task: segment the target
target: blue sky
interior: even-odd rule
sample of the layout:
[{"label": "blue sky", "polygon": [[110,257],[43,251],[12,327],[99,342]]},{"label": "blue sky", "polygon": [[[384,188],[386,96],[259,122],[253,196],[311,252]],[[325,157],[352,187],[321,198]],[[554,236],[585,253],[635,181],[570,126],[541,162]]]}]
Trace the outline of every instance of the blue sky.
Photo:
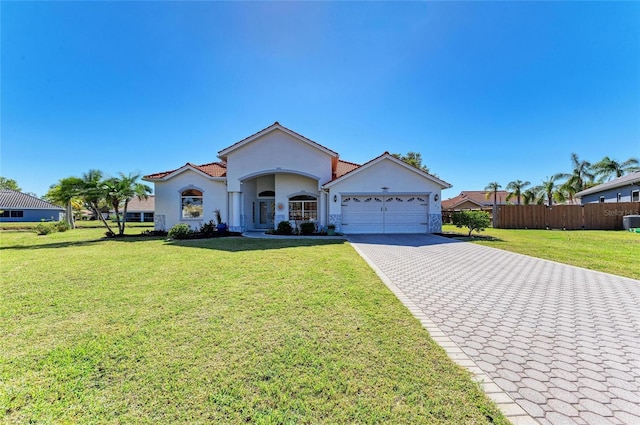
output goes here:
[{"label": "blue sky", "polygon": [[404,153],[418,150],[431,170],[455,186],[444,193],[445,199],[465,190],[482,190],[490,181],[528,180],[537,185],[545,176],[570,171],[570,152],[595,162],[606,155],[619,160],[640,156],[640,2],[82,2],[2,2],[1,7],[1,116],[0,175],[17,180],[22,189],[42,195],[59,179],[99,168],[112,176],[119,172],[147,174],[176,168],[187,162],[204,163],[217,160],[216,152],[276,121],[340,153],[342,159],[362,163],[387,151]]}]

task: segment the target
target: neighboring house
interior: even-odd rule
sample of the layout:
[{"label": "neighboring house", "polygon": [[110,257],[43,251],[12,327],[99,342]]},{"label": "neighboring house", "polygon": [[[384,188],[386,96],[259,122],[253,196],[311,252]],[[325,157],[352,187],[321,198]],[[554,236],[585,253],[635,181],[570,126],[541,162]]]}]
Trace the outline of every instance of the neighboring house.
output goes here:
[{"label": "neighboring house", "polygon": [[594,203],[640,202],[640,171],[636,171],[626,175],[579,192],[575,196],[581,199],[581,204]]},{"label": "neighboring house", "polygon": [[135,197],[129,201],[127,208],[127,213],[126,220],[133,222],[154,222],[155,198],[152,194],[145,199],[142,199]]},{"label": "neighboring house", "polygon": [[188,163],[174,170],[147,175],[144,180],[155,183],[155,228],[161,230],[166,230],[179,223],[186,223],[195,228],[215,218],[215,210],[220,210],[223,219],[233,231],[275,228],[283,220],[298,226],[302,221],[314,221],[322,228],[334,223],[336,230],[346,233],[421,233],[440,232],[442,225],[440,199],[442,189],[452,187],[449,183],[396,159],[387,152],[362,165],[340,160],[338,153],[276,123],[218,152],[219,161],[200,165]]},{"label": "neighboring house", "polygon": [[[494,198],[493,192],[489,192],[489,198],[487,198],[487,191],[463,191],[455,197],[442,201],[442,210],[454,210],[452,211],[462,210],[491,208],[493,206]],[[507,203],[506,199],[509,193],[506,191],[497,191],[497,205],[506,205]],[[518,201],[512,198],[511,202]]]},{"label": "neighboring house", "polygon": [[51,221],[58,221],[62,219],[64,215],[64,208],[52,204],[34,196],[11,190],[0,190],[0,222],[37,222],[42,220]]}]

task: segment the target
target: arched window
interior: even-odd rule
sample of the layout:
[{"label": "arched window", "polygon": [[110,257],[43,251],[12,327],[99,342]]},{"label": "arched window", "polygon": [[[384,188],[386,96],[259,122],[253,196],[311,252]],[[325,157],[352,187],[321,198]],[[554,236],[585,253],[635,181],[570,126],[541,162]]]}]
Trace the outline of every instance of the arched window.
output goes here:
[{"label": "arched window", "polygon": [[201,218],[203,214],[203,194],[200,190],[194,189],[188,189],[181,192],[181,202],[182,218],[185,219]]},{"label": "arched window", "polygon": [[269,190],[265,190],[267,191],[263,191],[258,194],[259,197],[274,197],[275,195],[275,191]]},{"label": "arched window", "polygon": [[289,220],[317,220],[317,198],[309,195],[297,195],[299,196],[294,196],[289,199]]}]

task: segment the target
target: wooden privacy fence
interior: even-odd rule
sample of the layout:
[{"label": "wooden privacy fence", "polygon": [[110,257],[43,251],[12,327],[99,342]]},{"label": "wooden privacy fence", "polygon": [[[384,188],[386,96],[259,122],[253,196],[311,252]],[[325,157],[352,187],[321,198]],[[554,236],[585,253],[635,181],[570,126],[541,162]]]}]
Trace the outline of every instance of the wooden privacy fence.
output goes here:
[{"label": "wooden privacy fence", "polygon": [[498,206],[494,224],[495,228],[522,229],[539,229],[594,230],[618,230],[623,229],[623,216],[640,214],[640,202],[626,202],[624,203],[593,203],[581,205],[555,205],[550,207],[543,205],[510,205]]}]

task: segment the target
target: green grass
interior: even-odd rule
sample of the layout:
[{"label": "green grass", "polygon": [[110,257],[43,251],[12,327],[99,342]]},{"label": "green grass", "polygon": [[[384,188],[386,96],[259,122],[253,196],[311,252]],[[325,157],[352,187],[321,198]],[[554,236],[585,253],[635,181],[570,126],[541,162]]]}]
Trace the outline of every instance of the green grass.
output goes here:
[{"label": "green grass", "polygon": [[[480,234],[481,238],[472,238],[473,242],[479,244],[586,268],[605,272],[636,279],[640,279],[640,234],[623,231],[599,231],[593,230],[579,231],[543,230],[499,229],[490,228]],[[458,233],[466,237],[467,231],[451,225],[443,225],[443,233]]]},{"label": "green grass", "polygon": [[0,305],[0,423],[203,423],[307,424],[312,423],[399,423],[460,424],[507,423],[466,372],[451,362],[424,330],[345,241],[265,240],[234,238],[170,242],[156,238],[102,239],[103,229],[86,229],[40,236],[27,232],[0,232],[0,268],[2,301]]},{"label": "green grass", "polygon": [[[40,222],[0,222],[0,230],[33,230]],[[84,221],[78,220],[76,223],[76,227],[80,229],[89,228],[99,228],[106,229],[101,221],[97,220],[88,220]],[[126,228],[153,228],[155,223],[149,222],[128,222],[126,224]],[[117,223],[109,221],[109,225],[117,230]]]}]

